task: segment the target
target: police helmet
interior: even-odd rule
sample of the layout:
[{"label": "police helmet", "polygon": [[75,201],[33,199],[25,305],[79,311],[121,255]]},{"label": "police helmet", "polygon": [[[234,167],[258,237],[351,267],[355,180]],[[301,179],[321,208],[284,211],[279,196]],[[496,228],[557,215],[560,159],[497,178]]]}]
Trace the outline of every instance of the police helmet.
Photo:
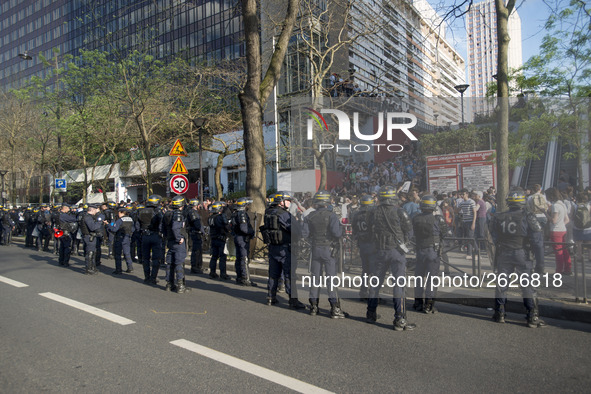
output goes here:
[{"label": "police helmet", "polygon": [[279,203],[283,201],[291,201],[292,199],[291,193],[286,191],[280,191],[276,193],[273,201],[276,203]]},{"label": "police helmet", "polygon": [[394,203],[397,199],[397,195],[396,190],[394,187],[390,186],[383,186],[380,190],[378,194],[378,199],[379,197],[380,202],[387,203]]},{"label": "police helmet", "polygon": [[433,211],[437,208],[436,199],[431,195],[426,195],[421,198],[420,205],[420,209],[423,211]]},{"label": "police helmet", "polygon": [[160,195],[158,195],[154,194],[154,195],[149,196],[147,202],[147,206],[157,206],[160,202],[162,198]]},{"label": "police helmet", "polygon": [[239,198],[236,202],[236,206],[239,207],[245,207],[252,203],[253,201],[251,198],[247,197],[241,197],[243,198]]},{"label": "police helmet", "polygon": [[106,203],[109,208],[114,208],[118,205],[113,201],[109,201]]},{"label": "police helmet", "polygon": [[216,213],[220,212],[223,208],[225,206],[221,203],[222,202],[216,201],[212,203],[209,208],[212,213]]},{"label": "police helmet", "polygon": [[188,204],[192,206],[198,206],[199,204],[199,200],[197,198],[193,198],[189,200]]},{"label": "police helmet", "polygon": [[170,203],[170,206],[175,209],[181,208],[185,203],[185,198],[182,196],[176,195],[178,196],[173,197]]},{"label": "police helmet", "polygon": [[326,191],[322,190],[324,191],[319,191],[314,195],[313,200],[314,204],[324,206],[330,205],[331,199],[330,193]]},{"label": "police helmet", "polygon": [[375,202],[372,196],[368,195],[363,195],[360,200],[360,204],[362,207],[366,207],[375,205]]},{"label": "police helmet", "polygon": [[522,189],[518,188],[509,191],[509,192],[506,199],[507,204],[511,207],[521,207],[525,205],[525,195]]},{"label": "police helmet", "polygon": [[138,204],[136,207],[136,209],[142,209],[146,207],[144,204]]}]

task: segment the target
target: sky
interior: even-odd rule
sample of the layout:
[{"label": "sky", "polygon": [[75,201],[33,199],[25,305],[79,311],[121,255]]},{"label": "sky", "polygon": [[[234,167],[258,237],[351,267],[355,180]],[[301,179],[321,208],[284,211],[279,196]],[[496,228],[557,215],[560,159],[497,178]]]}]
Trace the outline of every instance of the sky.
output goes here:
[{"label": "sky", "polygon": [[[517,0],[517,11],[521,19],[522,33],[522,56],[524,64],[531,56],[539,54],[539,48],[543,38],[546,33],[544,25],[550,13],[548,6],[541,0]],[[452,35],[448,34],[447,39],[464,58],[467,59],[467,54],[465,17],[451,21],[448,21],[452,30]],[[441,14],[441,10],[456,4],[460,4],[465,0],[428,0],[431,5]],[[475,4],[482,0],[474,0]]]}]

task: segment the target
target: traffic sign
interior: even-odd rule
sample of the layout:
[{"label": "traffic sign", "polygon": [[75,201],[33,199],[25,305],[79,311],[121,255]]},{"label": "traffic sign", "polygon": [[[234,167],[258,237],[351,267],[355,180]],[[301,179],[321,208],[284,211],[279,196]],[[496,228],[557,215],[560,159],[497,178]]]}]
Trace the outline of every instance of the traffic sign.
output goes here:
[{"label": "traffic sign", "polygon": [[171,174],[188,174],[188,171],[181,158],[177,157],[174,163],[169,172]]},{"label": "traffic sign", "polygon": [[189,185],[187,177],[183,175],[174,175],[170,180],[170,187],[171,191],[175,193],[180,195],[186,193],[188,189]]},{"label": "traffic sign", "polygon": [[180,139],[177,139],[170,152],[169,151],[169,156],[182,156],[186,158],[187,154],[183,146],[180,141]]},{"label": "traffic sign", "polygon": [[67,188],[67,184],[66,179],[60,179],[56,178],[55,181],[55,189],[65,189]]}]

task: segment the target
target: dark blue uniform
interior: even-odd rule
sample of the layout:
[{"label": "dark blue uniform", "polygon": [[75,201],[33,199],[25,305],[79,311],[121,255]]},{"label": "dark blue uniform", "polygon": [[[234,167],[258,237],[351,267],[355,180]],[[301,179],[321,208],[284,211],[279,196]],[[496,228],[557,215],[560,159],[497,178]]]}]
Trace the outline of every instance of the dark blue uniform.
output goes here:
[{"label": "dark blue uniform", "polygon": [[0,211],[0,218],[2,229],[1,228],[2,234],[2,243],[5,245],[9,245],[11,237],[11,232],[15,224],[8,211],[6,210],[3,212]]},{"label": "dark blue uniform", "polygon": [[247,261],[249,253],[250,240],[254,235],[254,230],[250,222],[250,218],[243,208],[239,208],[234,213],[231,220],[232,226],[232,231],[234,235],[234,242],[236,249],[236,254],[235,271],[237,275],[236,281],[239,283],[250,280],[249,277]]},{"label": "dark blue uniform", "polygon": [[37,241],[37,250],[43,249],[43,251],[49,251],[49,242],[52,236],[51,231],[51,212],[48,210],[43,210],[38,213],[37,219],[37,226],[39,234]]},{"label": "dark blue uniform", "polygon": [[32,233],[35,225],[35,214],[34,214],[32,209],[31,208],[27,208],[24,214],[25,224],[26,228],[25,247],[32,247],[33,245]]},{"label": "dark blue uniform", "polygon": [[104,212],[99,211],[95,216],[97,222],[100,221],[101,227],[97,232],[96,246],[95,257],[95,263],[97,267],[101,265],[101,261],[102,253],[101,246],[105,241],[106,232],[104,222],[106,219]]},{"label": "dark blue uniform", "polygon": [[116,213],[113,209],[108,208],[102,212],[105,217],[105,219],[108,223],[106,228],[107,230],[107,234],[106,241],[108,249],[108,254],[107,258],[111,258],[113,255],[115,233],[108,231],[108,227],[112,224],[117,220]]},{"label": "dark blue uniform", "polygon": [[81,225],[81,231],[83,235],[83,240],[86,252],[86,274],[94,274],[99,272],[96,269],[96,260],[95,255],[97,247],[97,234],[103,231],[103,225],[102,218],[98,214],[95,216],[86,213],[83,218]]},{"label": "dark blue uniform", "polygon": [[160,264],[160,260],[162,252],[162,240],[160,236],[161,226],[161,221],[162,217],[160,212],[153,207],[147,207],[138,210],[138,218],[140,226],[140,230],[142,235],[141,241],[141,245],[145,283],[156,284]]},{"label": "dark blue uniform", "polygon": [[[444,218],[440,215],[434,215],[434,211],[425,211],[413,217],[412,221],[413,229],[416,241],[416,259],[415,274],[416,276],[425,278],[429,277],[429,282],[419,286],[420,283],[415,284],[415,309],[427,312],[433,312],[432,308],[436,294],[436,289],[432,285],[432,278],[440,274],[440,262],[439,253],[443,243],[443,239],[447,234],[448,230]],[[423,309],[423,297],[426,298],[427,309]]]},{"label": "dark blue uniform", "polygon": [[131,245],[130,245],[132,260],[134,262],[139,261],[141,264],[143,261],[141,249],[141,230],[137,211],[133,211],[130,215],[134,222],[134,226],[132,235],[131,240]]},{"label": "dark blue uniform", "polygon": [[[359,249],[359,253],[362,265],[362,277],[370,276],[374,274],[371,270],[372,264],[375,258],[375,245],[372,238],[370,230],[370,224],[368,221],[368,216],[373,208],[362,206],[362,207],[353,214],[351,224],[354,239],[357,241]],[[361,288],[359,296],[363,299],[368,297],[368,289],[364,282]]]},{"label": "dark blue uniform", "polygon": [[201,222],[201,217],[196,209],[190,208],[187,215],[187,226],[191,240],[191,273],[203,273],[202,268],[203,263],[202,250],[202,242],[203,226]]},{"label": "dark blue uniform", "polygon": [[59,265],[68,267],[71,253],[72,242],[76,235],[78,228],[78,224],[75,216],[71,214],[67,213],[60,213],[58,218],[57,225],[58,229],[62,231],[63,235],[59,239],[59,257],[58,261]]},{"label": "dark blue uniform", "polygon": [[[320,283],[320,279],[323,273],[328,276],[337,276],[337,270],[336,258],[333,252],[342,234],[342,230],[337,215],[326,207],[321,207],[306,216],[303,223],[302,237],[309,238],[312,245],[311,252],[311,265],[310,269],[313,283]],[[309,294],[310,303],[314,305],[318,305],[318,300],[320,289],[318,286],[311,286]],[[331,287],[327,287],[329,301],[331,305],[337,304],[338,300],[337,290]]]},{"label": "dark blue uniform", "polygon": [[220,212],[212,214],[208,219],[208,222],[210,230],[211,248],[211,259],[209,265],[210,272],[209,276],[213,278],[217,277],[216,270],[218,260],[219,258],[219,264],[220,276],[223,280],[229,278],[226,272],[226,263],[227,257],[224,250],[227,238],[230,231],[230,224],[226,214]]},{"label": "dark blue uniform", "polygon": [[187,237],[185,226],[185,219],[182,212],[178,209],[174,209],[165,213],[162,227],[164,235],[167,241],[167,260],[171,262],[166,267],[166,280],[172,290],[175,286],[178,292],[184,291],[184,262],[187,255],[186,241]]},{"label": "dark blue uniform", "polygon": [[[505,306],[510,274],[516,272],[519,277],[518,283],[521,287],[522,278],[529,278],[533,270],[533,263],[526,258],[525,243],[542,230],[534,214],[526,212],[517,206],[508,211],[494,214],[489,225],[489,229],[496,246],[497,254],[495,258],[498,278],[504,277],[506,281],[498,281],[495,293],[495,308],[496,316],[504,317]],[[535,303],[535,289],[528,280],[528,286],[522,286],[523,301],[526,308],[528,320],[537,313],[537,307]],[[501,282],[506,282],[504,286],[500,286]]]},{"label": "dark blue uniform", "polygon": [[130,250],[131,238],[134,226],[133,219],[128,216],[122,216],[107,227],[107,231],[113,236],[113,250],[116,268],[114,273],[117,274],[122,273],[122,264],[121,253],[125,257],[128,273],[132,272],[133,268]]}]

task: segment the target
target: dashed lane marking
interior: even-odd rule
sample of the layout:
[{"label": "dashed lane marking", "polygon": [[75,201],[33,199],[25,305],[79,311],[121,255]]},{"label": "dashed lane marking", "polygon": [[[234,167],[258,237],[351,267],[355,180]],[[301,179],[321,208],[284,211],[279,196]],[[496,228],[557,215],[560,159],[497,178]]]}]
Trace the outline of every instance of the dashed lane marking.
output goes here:
[{"label": "dashed lane marking", "polygon": [[0,281],[18,288],[26,287],[30,286],[29,285],[1,276],[0,277]]},{"label": "dashed lane marking", "polygon": [[226,354],[184,339],[178,339],[169,343],[185,349],[219,362],[243,371],[256,376],[283,386],[300,393],[331,393],[331,392],[288,376]]},{"label": "dashed lane marking", "polygon": [[40,293],[38,294],[44,297],[78,309],[113,322],[122,325],[127,325],[135,323],[134,321],[89,305],[49,292],[44,293]]}]

